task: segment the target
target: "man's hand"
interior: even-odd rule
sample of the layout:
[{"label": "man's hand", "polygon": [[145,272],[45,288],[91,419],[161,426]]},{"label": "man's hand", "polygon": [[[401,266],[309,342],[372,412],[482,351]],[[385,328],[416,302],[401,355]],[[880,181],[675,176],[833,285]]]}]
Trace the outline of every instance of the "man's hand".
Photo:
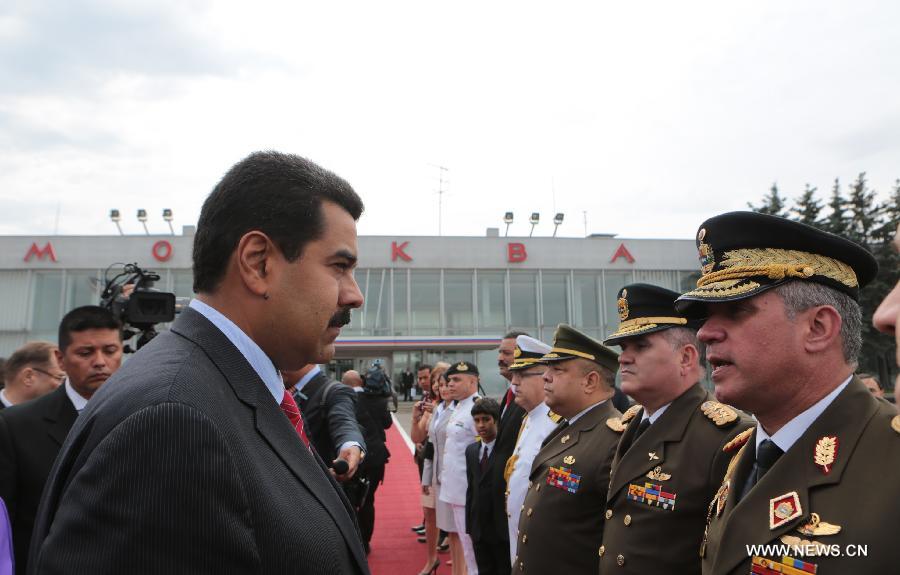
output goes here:
[{"label": "man's hand", "polygon": [[422,485],[422,493],[425,495],[429,495],[430,493],[430,486],[426,485]]},{"label": "man's hand", "polygon": [[352,478],[356,472],[359,465],[363,458],[361,450],[358,446],[351,446],[341,450],[338,456],[338,459],[343,459],[348,463],[349,467],[347,472],[339,475],[332,472],[337,480],[340,482],[344,482]]}]

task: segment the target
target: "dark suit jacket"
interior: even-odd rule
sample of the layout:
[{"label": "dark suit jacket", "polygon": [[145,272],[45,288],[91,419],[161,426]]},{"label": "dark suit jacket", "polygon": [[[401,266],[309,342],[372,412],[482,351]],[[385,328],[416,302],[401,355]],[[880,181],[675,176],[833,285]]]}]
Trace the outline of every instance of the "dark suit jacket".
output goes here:
[{"label": "dark suit jacket", "polygon": [[611,464],[620,435],[607,426],[607,420],[621,415],[609,400],[590,410],[570,425],[563,423],[548,436],[532,465],[530,481],[519,523],[519,542],[509,542],[517,545],[517,556],[512,573],[563,573],[582,574],[597,573],[599,566],[598,552],[603,536],[605,503],[609,485]]},{"label": "dark suit jacket", "polygon": [[[737,496],[748,476],[755,459],[755,428],[741,449],[736,450],[719,494],[724,502],[721,508],[713,500],[702,564],[703,574],[749,574],[752,559],[746,546],[789,543],[798,545],[821,544],[841,552],[804,558],[792,552],[787,555],[818,565],[818,573],[850,573],[857,574],[896,573],[900,558],[896,526],[900,508],[900,419],[893,405],[874,397],[855,376],[849,384],[751,490],[738,503]],[[825,437],[838,439],[828,471],[816,463],[817,445]],[[818,514],[820,522],[840,527],[837,533],[819,532],[810,536],[798,530],[809,524],[812,513]],[[787,514],[772,527],[770,514],[791,508],[778,506],[786,499],[792,499],[791,506],[800,501],[797,518]],[[857,545],[866,545],[867,556],[857,556]],[[765,555],[776,563],[781,562],[781,556]],[[782,497],[793,492],[795,499]]]},{"label": "dark suit jacket", "polygon": [[369,573],[364,552],[348,503],[331,477],[302,442],[266,386],[239,351],[211,322],[189,307],[168,330],[138,351],[95,395],[71,431],[51,472],[38,514],[30,556],[29,573],[119,573],[142,574],[175,573],[303,573],[308,574]]},{"label": "dark suit jacket", "polygon": [[490,524],[494,527],[496,534],[500,541],[508,541],[509,537],[508,522],[505,506],[506,481],[504,477],[504,470],[508,459],[512,456],[518,436],[526,411],[511,401],[502,414],[498,427],[498,432],[493,452],[491,456],[496,463],[490,467],[491,479],[491,487],[494,501],[501,502],[492,507],[492,518]]},{"label": "dark suit jacket", "polygon": [[[736,435],[754,425],[749,417],[738,412],[734,421],[717,424],[700,409],[704,403],[716,399],[697,383],[673,401],[666,410],[637,440],[633,438],[643,416],[643,409],[632,418],[620,442],[613,462],[600,563],[600,572],[620,572],[624,574],[667,573],[698,573],[700,569],[699,547],[702,540],[710,501],[721,484],[730,456],[721,449]],[[647,484],[661,486],[664,491],[675,495],[675,506],[658,506],[651,500],[641,501],[634,498]],[[653,541],[665,541],[665,545],[647,545]],[[618,565],[619,556],[624,557],[623,566]]]},{"label": "dark suit jacket", "polygon": [[13,538],[17,573],[25,573],[31,535],[43,488],[58,453],[78,414],[68,397],[64,386],[60,386],[55,391],[30,401],[10,407],[0,414],[0,496],[7,505],[13,529]]},{"label": "dark suit jacket", "polygon": [[501,542],[491,524],[493,513],[494,501],[492,495],[492,466],[496,463],[495,456],[496,443],[488,458],[487,469],[482,474],[480,462],[483,444],[480,440],[468,445],[465,452],[467,477],[466,506],[466,530],[474,542],[495,543]]},{"label": "dark suit jacket", "polygon": [[389,396],[363,392],[355,393],[356,397],[356,413],[357,419],[363,430],[366,449],[366,456],[362,464],[363,469],[376,467],[385,465],[389,458],[390,454],[386,446],[386,429],[390,428],[393,422],[388,406]]},{"label": "dark suit jacket", "polygon": [[[366,452],[366,444],[356,417],[356,393],[349,387],[333,380],[321,371],[311,379],[303,388],[301,392],[306,399],[301,398],[298,404],[303,415],[306,430],[318,453],[326,463],[332,462],[337,456],[339,447],[348,441],[357,441]],[[329,386],[333,381],[334,385]]]}]

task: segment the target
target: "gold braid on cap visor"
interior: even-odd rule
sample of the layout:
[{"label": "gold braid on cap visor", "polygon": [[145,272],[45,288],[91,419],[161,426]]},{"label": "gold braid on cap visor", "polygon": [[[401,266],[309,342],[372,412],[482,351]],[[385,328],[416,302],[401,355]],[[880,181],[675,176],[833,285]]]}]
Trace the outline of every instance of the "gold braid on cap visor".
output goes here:
[{"label": "gold braid on cap visor", "polygon": [[756,249],[740,249],[726,252],[720,264],[724,268],[704,275],[697,281],[697,288],[714,283],[730,280],[740,280],[762,275],[776,281],[793,277],[800,278],[808,278],[814,275],[826,277],[839,282],[849,287],[858,287],[857,276],[850,266],[833,258],[801,251],[772,248],[758,248]]},{"label": "gold braid on cap visor", "polygon": [[620,323],[616,332],[611,337],[615,337],[634,332],[639,332],[657,327],[661,324],[678,326],[687,324],[687,319],[678,317],[642,317],[624,321]]}]

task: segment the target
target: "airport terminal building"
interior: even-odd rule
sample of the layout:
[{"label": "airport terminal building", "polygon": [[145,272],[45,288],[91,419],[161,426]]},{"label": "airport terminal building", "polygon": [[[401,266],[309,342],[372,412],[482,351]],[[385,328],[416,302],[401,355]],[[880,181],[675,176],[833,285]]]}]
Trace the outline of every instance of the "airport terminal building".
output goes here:
[{"label": "airport terminal building", "polygon": [[[678,290],[689,290],[699,277],[696,250],[693,240],[624,239],[601,234],[585,238],[503,237],[491,228],[484,237],[418,236],[360,236],[360,255],[356,278],[365,297],[365,307],[354,312],[352,323],[343,330],[333,367],[339,374],[347,369],[365,367],[375,359],[382,359],[392,375],[423,362],[470,360],[480,365],[485,389],[492,394],[503,386],[496,369],[496,348],[503,334],[512,329],[523,330],[550,343],[556,325],[564,322],[599,338],[615,330],[618,320],[615,295],[625,283],[646,282]],[[193,227],[186,225],[182,235],[14,236],[0,236],[0,357],[5,357],[28,340],[42,339],[56,342],[58,323],[65,312],[79,305],[98,304],[107,268],[116,263],[135,263],[162,276],[155,287],[184,299],[192,296],[191,256]],[[121,265],[109,269],[108,278],[121,271]]]}]

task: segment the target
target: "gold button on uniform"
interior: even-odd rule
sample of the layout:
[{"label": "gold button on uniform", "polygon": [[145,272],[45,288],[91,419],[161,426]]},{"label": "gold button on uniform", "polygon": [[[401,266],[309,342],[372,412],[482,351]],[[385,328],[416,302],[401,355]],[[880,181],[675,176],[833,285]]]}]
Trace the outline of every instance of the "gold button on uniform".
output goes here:
[{"label": "gold button on uniform", "polygon": [[527,543],[527,534],[524,534],[522,538],[522,542],[523,544]]},{"label": "gold button on uniform", "polygon": [[621,554],[619,554],[616,559],[617,565],[622,566],[624,566],[625,562],[625,557]]},{"label": "gold button on uniform", "polygon": [[541,484],[538,484],[535,489],[536,492],[539,492],[541,489]]},{"label": "gold button on uniform", "polygon": [[533,486],[533,481],[529,481],[528,487],[530,490]]},{"label": "gold button on uniform", "polygon": [[623,520],[623,522],[625,526],[629,526],[631,524],[632,520],[631,516],[630,515],[626,515]]},{"label": "gold button on uniform", "polygon": [[531,517],[533,513],[533,508],[529,508],[526,513],[526,516]]},{"label": "gold button on uniform", "polygon": [[601,558],[604,555],[605,551],[605,547],[606,546],[602,545],[599,547],[598,554]]},{"label": "gold button on uniform", "polygon": [[611,509],[607,509],[605,513],[605,517],[608,521],[612,517],[613,513]]}]

